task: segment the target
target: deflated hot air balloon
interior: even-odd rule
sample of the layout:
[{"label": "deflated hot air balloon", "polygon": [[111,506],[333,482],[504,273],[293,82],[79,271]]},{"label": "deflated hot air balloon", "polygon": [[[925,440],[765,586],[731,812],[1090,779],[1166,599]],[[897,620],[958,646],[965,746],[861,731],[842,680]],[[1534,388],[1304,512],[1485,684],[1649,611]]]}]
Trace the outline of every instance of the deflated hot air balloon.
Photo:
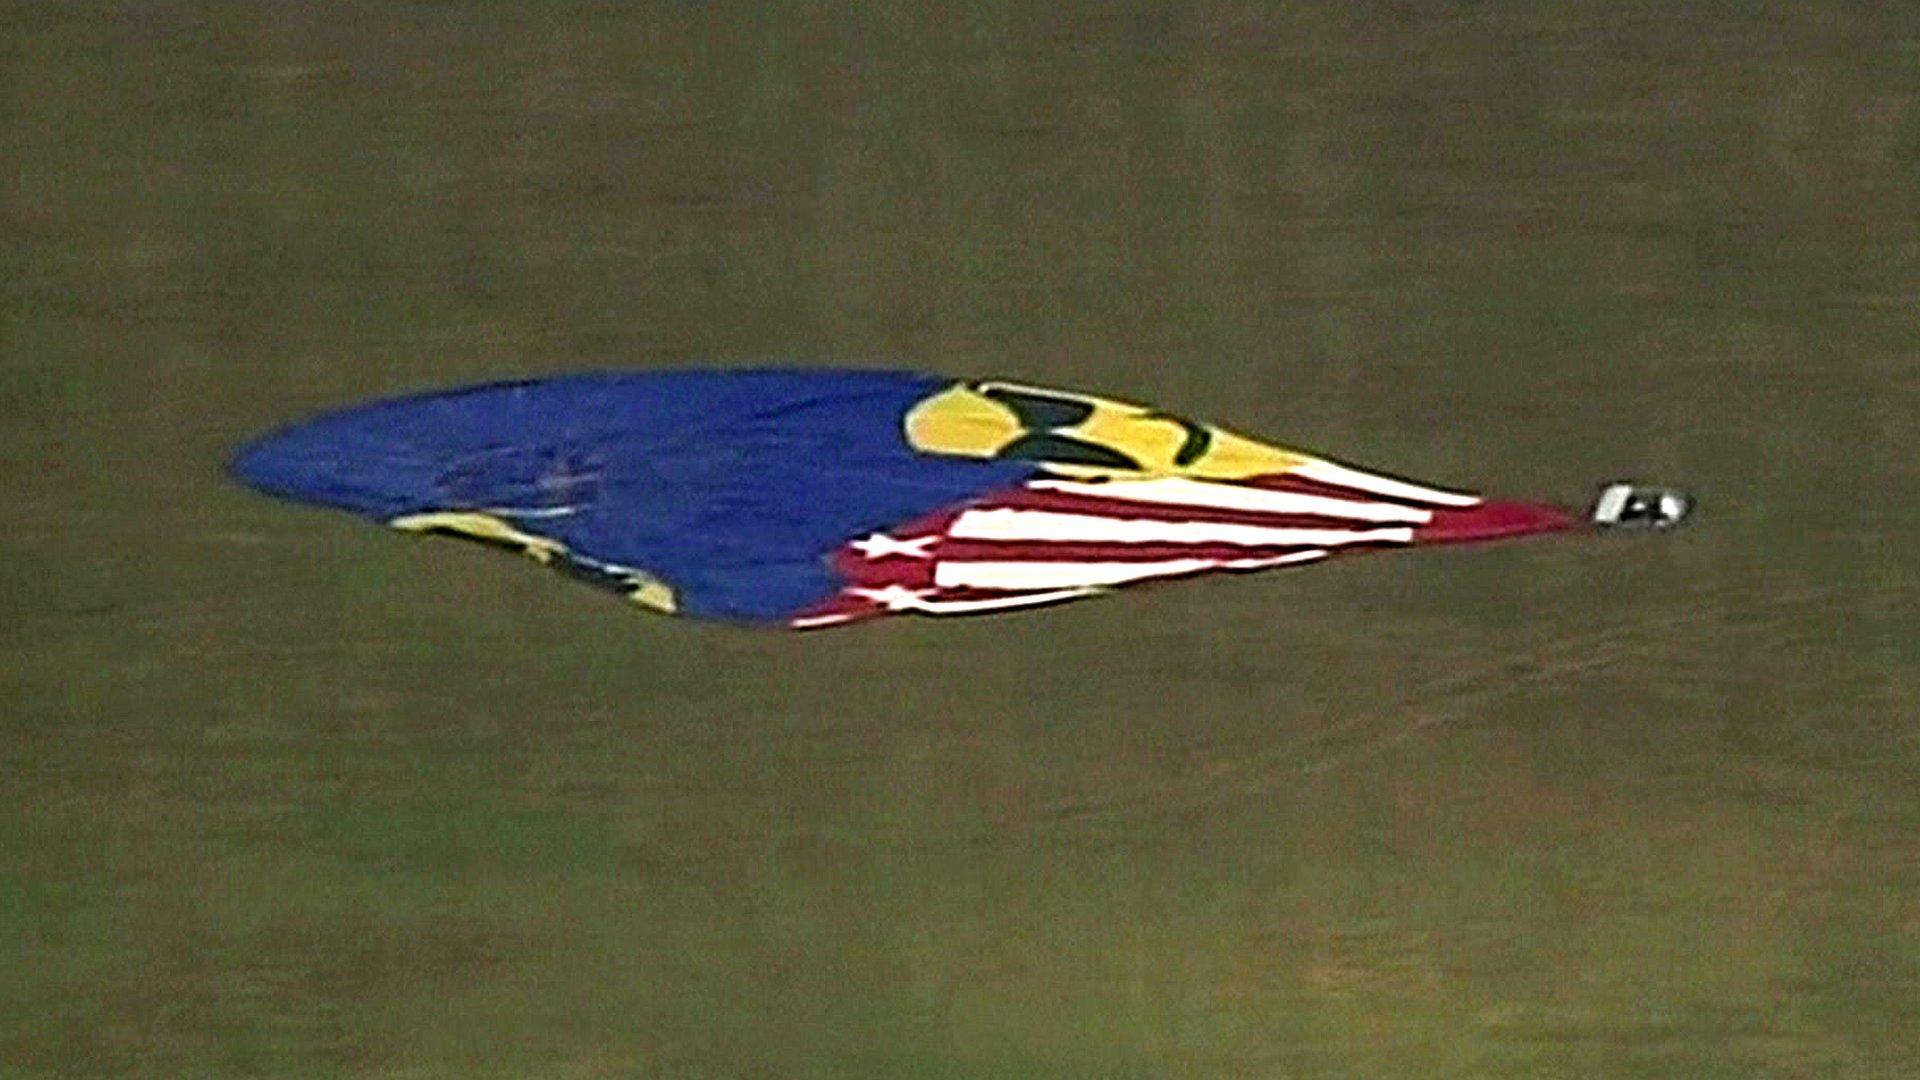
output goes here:
[{"label": "deflated hot air balloon", "polygon": [[268,494],[356,512],[408,532],[454,535],[508,547],[661,612],[800,628],[826,627],[899,612],[955,616],[1026,608],[1095,596],[1121,587],[1212,572],[1263,570],[1386,548],[1499,540],[1591,528],[1670,527],[1687,515],[1691,500],[1669,489],[1612,483],[1585,514],[1543,503],[1500,501],[1410,482],[1267,444],[1162,411],[1089,395],[1012,383],[865,371],[769,370],[586,374],[474,387],[364,404],[290,427],[245,446],[231,465],[239,479]]}]

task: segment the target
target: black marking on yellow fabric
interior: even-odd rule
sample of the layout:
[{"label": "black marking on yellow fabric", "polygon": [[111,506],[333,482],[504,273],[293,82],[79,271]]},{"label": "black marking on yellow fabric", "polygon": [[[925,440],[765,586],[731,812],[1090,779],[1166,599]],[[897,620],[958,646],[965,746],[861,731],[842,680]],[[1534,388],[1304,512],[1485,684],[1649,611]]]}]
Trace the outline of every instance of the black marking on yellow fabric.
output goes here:
[{"label": "black marking on yellow fabric", "polygon": [[472,543],[489,548],[521,555],[530,554],[530,547],[526,543],[503,537],[487,536],[448,526],[435,525],[418,531],[421,535],[447,537]]},{"label": "black marking on yellow fabric", "polygon": [[1083,422],[1094,414],[1095,406],[1087,402],[995,386],[982,386],[977,389],[982,395],[1009,408],[1023,428],[1041,432],[1073,426]]},{"label": "black marking on yellow fabric", "polygon": [[631,573],[607,568],[573,558],[563,553],[557,556],[549,565],[566,577],[590,585],[627,595],[642,583]]},{"label": "black marking on yellow fabric", "polygon": [[433,526],[419,531],[420,535],[447,537],[472,543],[486,548],[534,557],[537,561],[570,579],[627,595],[640,583],[631,573],[605,568],[580,560],[561,550],[536,549],[529,544],[509,538],[486,536],[447,526]]},{"label": "black marking on yellow fabric", "polygon": [[1184,440],[1171,459],[1176,466],[1190,466],[1199,460],[1212,445],[1213,437],[1211,430],[1204,426],[1179,415],[1157,411],[1146,414],[1147,418],[1167,421],[1178,425],[1184,433]]},{"label": "black marking on yellow fabric", "polygon": [[1128,455],[1095,443],[1055,433],[1043,432],[1023,436],[1000,450],[996,457],[1006,460],[1024,460],[1136,471],[1141,470],[1141,464]]}]

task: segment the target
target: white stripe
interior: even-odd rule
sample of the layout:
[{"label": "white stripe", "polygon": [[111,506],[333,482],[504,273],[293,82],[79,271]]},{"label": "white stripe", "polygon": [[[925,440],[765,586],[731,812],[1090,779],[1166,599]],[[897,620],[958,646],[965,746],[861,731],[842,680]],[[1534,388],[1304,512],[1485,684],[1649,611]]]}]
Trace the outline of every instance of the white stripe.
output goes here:
[{"label": "white stripe", "polygon": [[1309,550],[1271,557],[1226,560],[1193,558],[1145,562],[943,561],[935,566],[934,582],[937,586],[1019,590],[1113,586],[1159,577],[1176,576],[1217,569],[1252,570],[1320,559],[1328,554],[1323,550]]},{"label": "white stripe", "polygon": [[1323,549],[1310,549],[1271,557],[1234,559],[1225,561],[1220,564],[1221,568],[1236,571],[1253,570],[1314,561],[1327,557],[1330,553]]},{"label": "white stripe", "polygon": [[889,611],[914,611],[929,614],[968,614],[1033,606],[1090,596],[1100,592],[1097,588],[1076,587],[1040,592],[1030,592],[1008,597],[972,600],[933,600],[904,591],[890,593],[885,590],[849,589],[851,594],[881,602]]},{"label": "white stripe", "polygon": [[1350,488],[1386,497],[1440,505],[1460,507],[1478,505],[1482,500],[1476,496],[1439,490],[1380,476],[1321,460],[1312,460],[1288,470],[1290,474],[1314,481]]},{"label": "white stripe", "polygon": [[942,561],[935,566],[934,584],[948,588],[970,587],[991,589],[1024,590],[1110,586],[1151,578],[1194,573],[1219,566],[1218,560],[1192,558],[1144,562],[1050,562],[1008,561],[1002,562]]},{"label": "white stripe", "polygon": [[850,613],[842,613],[817,616],[803,617],[797,617],[789,620],[789,626],[795,629],[808,629],[834,625],[852,620],[855,616]]},{"label": "white stripe", "polygon": [[1033,489],[1148,503],[1275,513],[1328,516],[1361,521],[1424,524],[1432,520],[1432,512],[1418,507],[1270,490],[1219,482],[1200,482],[1176,477],[1150,480],[1096,483],[1050,480],[1034,480],[1027,485]]},{"label": "white stripe", "polygon": [[1005,509],[962,511],[949,528],[949,536],[962,539],[1021,541],[1133,543],[1220,543],[1258,547],[1311,546],[1322,547],[1369,542],[1411,543],[1414,531],[1410,526],[1357,530],[1280,528],[1227,523],[1139,520],[1083,514]]}]

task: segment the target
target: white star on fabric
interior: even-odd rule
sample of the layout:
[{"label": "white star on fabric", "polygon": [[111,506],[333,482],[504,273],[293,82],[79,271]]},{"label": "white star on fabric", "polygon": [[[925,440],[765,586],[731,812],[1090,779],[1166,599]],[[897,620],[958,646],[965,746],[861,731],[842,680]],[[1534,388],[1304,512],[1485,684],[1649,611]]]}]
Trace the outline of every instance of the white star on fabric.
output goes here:
[{"label": "white star on fabric", "polygon": [[872,560],[893,556],[931,560],[934,556],[930,548],[940,537],[936,534],[904,540],[882,533],[874,533],[850,543],[850,547],[866,558]]},{"label": "white star on fabric", "polygon": [[858,588],[846,590],[849,594],[874,601],[891,610],[911,610],[919,608],[929,596],[934,595],[934,589],[917,590],[898,585],[889,585],[878,589]]}]

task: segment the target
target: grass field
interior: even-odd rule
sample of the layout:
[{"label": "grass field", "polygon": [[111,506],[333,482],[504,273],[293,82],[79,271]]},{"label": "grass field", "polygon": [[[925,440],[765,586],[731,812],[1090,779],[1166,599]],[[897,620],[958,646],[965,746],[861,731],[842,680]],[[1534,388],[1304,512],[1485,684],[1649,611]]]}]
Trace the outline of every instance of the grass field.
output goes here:
[{"label": "grass field", "polygon": [[[1910,4],[884,4],[0,3],[0,490],[9,508],[0,589],[0,1076],[461,1077],[1907,1077],[1920,1071],[1920,23]],[[509,558],[259,499],[220,474],[234,443],[314,409],[397,391],[566,369],[771,362],[904,366],[1103,390],[1432,481],[1573,501],[1622,474],[1686,485],[1704,498],[1697,526],[1666,538],[1566,540],[1363,559],[1308,571],[1178,585],[1030,615],[783,636],[655,618]]]}]

